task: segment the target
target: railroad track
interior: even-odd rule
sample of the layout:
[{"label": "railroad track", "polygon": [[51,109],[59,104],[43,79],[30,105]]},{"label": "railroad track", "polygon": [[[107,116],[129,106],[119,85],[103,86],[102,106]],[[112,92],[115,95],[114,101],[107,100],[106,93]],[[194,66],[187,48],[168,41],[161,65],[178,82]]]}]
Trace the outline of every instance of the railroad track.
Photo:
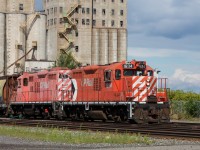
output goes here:
[{"label": "railroad track", "polygon": [[199,139],[200,141],[200,124],[198,123],[188,123],[174,122],[166,124],[153,124],[141,125],[125,123],[120,123],[106,122],[108,123],[102,122],[94,122],[68,121],[45,120],[28,120],[22,119],[24,120],[16,119],[10,119],[0,118],[0,124],[13,125],[27,126],[38,127],[56,127],[74,130],[84,130],[99,131],[110,132],[131,133],[137,133],[150,135],[157,136],[171,137],[186,138]]}]

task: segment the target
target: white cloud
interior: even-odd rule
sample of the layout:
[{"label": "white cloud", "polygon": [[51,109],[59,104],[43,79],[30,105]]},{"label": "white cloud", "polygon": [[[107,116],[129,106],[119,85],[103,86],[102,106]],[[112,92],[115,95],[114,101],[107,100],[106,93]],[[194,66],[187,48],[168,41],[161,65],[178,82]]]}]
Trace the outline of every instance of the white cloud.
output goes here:
[{"label": "white cloud", "polygon": [[179,81],[187,83],[192,84],[198,86],[200,86],[200,74],[192,72],[187,71],[182,69],[176,69],[175,72],[172,77],[174,78],[172,79],[181,80]]},{"label": "white cloud", "polygon": [[200,92],[200,72],[191,71],[182,69],[178,68],[180,69],[176,69],[174,73],[169,79],[170,87],[174,89],[179,89],[191,91]]}]

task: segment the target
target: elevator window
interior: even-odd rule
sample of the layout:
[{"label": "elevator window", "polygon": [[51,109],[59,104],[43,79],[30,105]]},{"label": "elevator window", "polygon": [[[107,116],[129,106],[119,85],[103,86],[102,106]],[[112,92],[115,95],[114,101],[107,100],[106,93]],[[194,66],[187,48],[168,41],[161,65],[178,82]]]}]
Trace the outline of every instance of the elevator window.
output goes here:
[{"label": "elevator window", "polygon": [[19,10],[23,10],[23,4],[19,4]]}]

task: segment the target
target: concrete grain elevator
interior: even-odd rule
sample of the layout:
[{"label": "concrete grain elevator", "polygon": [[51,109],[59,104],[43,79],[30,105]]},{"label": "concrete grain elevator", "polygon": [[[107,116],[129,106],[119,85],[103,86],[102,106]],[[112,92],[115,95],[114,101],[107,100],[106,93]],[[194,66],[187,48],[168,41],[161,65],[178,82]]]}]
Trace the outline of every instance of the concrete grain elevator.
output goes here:
[{"label": "concrete grain elevator", "polygon": [[[127,0],[43,0],[43,4],[47,18],[47,29],[48,33],[47,38],[47,44],[48,58],[55,59],[61,52],[65,52],[72,51],[76,59],[80,62],[84,64],[98,64],[102,65],[123,60],[126,60],[127,52]],[[57,55],[54,54],[57,52]]]},{"label": "concrete grain elevator", "polygon": [[[0,0],[1,7],[0,8],[0,66],[1,76],[6,75],[11,75],[16,73],[20,73],[22,71],[30,71],[31,68],[38,67],[42,67],[46,68],[46,67],[51,65],[49,61],[47,61],[46,48],[46,15],[43,13],[35,12],[35,0]],[[28,55],[27,52],[32,49],[32,50]]]},{"label": "concrete grain elevator", "polygon": [[43,5],[44,11],[39,12],[35,11],[35,0],[0,0],[0,76],[10,75],[24,71],[30,71],[34,68],[47,68],[52,67],[57,58],[64,53],[72,52],[75,59],[83,64],[93,64],[102,65],[123,60],[126,60],[127,54],[127,0],[43,0]]}]

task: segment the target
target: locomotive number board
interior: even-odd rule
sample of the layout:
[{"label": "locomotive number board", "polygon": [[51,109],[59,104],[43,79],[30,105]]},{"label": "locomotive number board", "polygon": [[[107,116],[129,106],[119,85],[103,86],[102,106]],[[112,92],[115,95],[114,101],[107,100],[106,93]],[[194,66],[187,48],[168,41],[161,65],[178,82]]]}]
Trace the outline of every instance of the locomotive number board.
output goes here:
[{"label": "locomotive number board", "polygon": [[140,63],[139,68],[144,69],[146,68],[146,65],[142,64],[141,65]]},{"label": "locomotive number board", "polygon": [[125,69],[129,69],[134,68],[134,65],[132,64],[123,64],[123,68]]}]

